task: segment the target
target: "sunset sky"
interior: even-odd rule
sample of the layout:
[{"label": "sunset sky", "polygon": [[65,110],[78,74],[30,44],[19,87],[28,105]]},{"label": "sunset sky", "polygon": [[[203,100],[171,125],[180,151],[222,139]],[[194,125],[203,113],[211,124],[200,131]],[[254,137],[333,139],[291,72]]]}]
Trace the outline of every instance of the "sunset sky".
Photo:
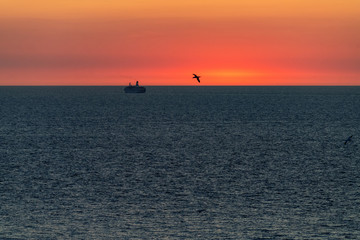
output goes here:
[{"label": "sunset sky", "polygon": [[143,85],[199,85],[192,77],[192,72],[201,75],[201,85],[360,85],[360,0],[185,0],[179,1],[157,0],[0,0],[0,85],[126,85],[137,80]]}]

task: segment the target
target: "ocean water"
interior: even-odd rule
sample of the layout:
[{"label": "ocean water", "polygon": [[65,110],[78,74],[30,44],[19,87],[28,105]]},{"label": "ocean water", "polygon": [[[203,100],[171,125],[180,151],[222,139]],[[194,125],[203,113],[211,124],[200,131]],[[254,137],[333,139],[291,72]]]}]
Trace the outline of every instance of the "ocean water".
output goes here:
[{"label": "ocean water", "polygon": [[[146,94],[125,94],[122,87],[0,87],[0,239],[360,239],[360,87],[148,87]],[[345,145],[344,141],[353,134],[352,141]]]}]

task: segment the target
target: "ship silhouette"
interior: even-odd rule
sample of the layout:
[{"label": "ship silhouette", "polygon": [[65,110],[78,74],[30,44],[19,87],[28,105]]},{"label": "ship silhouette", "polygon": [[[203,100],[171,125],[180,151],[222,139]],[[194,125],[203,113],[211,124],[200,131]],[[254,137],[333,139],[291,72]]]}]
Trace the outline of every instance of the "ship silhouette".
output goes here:
[{"label": "ship silhouette", "polygon": [[128,84],[130,85],[124,88],[125,93],[144,93],[146,92],[146,88],[142,86],[139,86],[138,80],[137,82],[136,80],[136,84],[135,86],[131,85],[131,83]]}]

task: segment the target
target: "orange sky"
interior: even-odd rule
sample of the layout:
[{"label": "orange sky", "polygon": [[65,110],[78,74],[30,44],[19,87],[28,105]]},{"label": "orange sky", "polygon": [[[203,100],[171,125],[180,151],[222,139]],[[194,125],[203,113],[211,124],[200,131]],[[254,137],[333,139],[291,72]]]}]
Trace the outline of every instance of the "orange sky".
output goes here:
[{"label": "orange sky", "polygon": [[360,85],[360,0],[354,0],[209,0],[205,1],[195,0],[169,1],[161,0],[133,0],[129,1],[105,0],[0,0],[0,85],[124,85],[139,80],[142,85],[197,85],[196,79],[192,79],[192,72],[202,76],[202,85]]}]

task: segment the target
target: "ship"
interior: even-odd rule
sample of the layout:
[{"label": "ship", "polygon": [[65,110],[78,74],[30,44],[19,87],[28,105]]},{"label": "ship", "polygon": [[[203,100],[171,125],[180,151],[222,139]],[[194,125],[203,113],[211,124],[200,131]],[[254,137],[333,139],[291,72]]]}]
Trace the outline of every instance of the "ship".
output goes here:
[{"label": "ship", "polygon": [[136,80],[136,84],[135,86],[131,85],[131,83],[128,84],[130,85],[124,88],[125,93],[144,93],[146,92],[146,88],[142,86],[139,86],[138,80],[137,82]]}]

